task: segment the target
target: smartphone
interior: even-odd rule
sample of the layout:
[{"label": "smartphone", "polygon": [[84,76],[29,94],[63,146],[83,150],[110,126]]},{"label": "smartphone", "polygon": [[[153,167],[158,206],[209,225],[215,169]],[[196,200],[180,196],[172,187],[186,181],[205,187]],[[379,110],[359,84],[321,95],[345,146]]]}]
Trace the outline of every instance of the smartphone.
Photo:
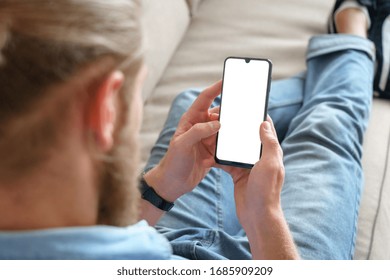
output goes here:
[{"label": "smartphone", "polygon": [[260,125],[266,118],[271,79],[272,67],[271,61],[267,59],[235,57],[227,57],[224,63],[223,78],[220,113],[219,119],[221,127],[217,135],[215,157],[217,163],[225,165],[230,165],[245,168],[252,168],[255,163],[260,159],[261,153],[261,143],[259,133]]}]

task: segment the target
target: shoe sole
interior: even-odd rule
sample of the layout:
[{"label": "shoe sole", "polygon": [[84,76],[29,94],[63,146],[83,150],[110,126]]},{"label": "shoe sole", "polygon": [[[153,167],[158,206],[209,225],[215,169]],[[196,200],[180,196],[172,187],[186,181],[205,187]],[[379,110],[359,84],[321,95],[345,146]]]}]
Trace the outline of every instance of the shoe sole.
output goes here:
[{"label": "shoe sole", "polygon": [[380,73],[379,78],[378,85],[379,89],[383,92],[387,92],[387,94],[390,98],[390,87],[389,83],[390,67],[390,14],[384,21],[382,28],[382,51],[381,49],[382,57],[382,63],[380,71],[377,73]]}]

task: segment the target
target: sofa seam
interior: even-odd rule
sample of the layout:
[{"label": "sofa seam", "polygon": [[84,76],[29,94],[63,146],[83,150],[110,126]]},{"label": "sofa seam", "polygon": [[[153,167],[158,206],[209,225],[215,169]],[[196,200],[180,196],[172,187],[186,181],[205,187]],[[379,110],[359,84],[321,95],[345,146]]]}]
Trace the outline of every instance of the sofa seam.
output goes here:
[{"label": "sofa seam", "polygon": [[387,142],[387,148],[386,153],[384,170],[382,178],[381,185],[379,192],[378,205],[376,209],[373,225],[371,230],[371,234],[368,252],[367,256],[367,260],[371,259],[372,252],[374,239],[375,239],[375,231],[377,224],[378,219],[381,206],[382,202],[383,194],[384,187],[387,176],[388,165],[390,158],[390,128],[389,130]]}]

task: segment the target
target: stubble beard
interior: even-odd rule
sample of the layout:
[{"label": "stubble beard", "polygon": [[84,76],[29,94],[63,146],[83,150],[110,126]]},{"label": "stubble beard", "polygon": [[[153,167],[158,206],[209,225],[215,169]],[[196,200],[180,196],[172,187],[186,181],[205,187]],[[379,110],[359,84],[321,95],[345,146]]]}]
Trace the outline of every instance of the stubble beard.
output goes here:
[{"label": "stubble beard", "polygon": [[125,147],[125,145],[120,145],[114,148],[110,157],[112,160],[104,163],[100,181],[100,194],[98,214],[98,224],[117,226],[127,226],[135,223],[138,219],[138,206],[140,195],[138,188],[138,182],[136,173],[138,160],[138,147],[135,147],[136,143],[132,143],[131,147]]}]

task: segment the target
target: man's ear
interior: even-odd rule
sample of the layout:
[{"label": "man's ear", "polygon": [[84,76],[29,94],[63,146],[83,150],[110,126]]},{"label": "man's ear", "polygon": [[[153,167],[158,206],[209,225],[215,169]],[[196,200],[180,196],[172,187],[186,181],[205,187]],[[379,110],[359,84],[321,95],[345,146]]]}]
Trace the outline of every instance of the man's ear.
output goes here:
[{"label": "man's ear", "polygon": [[117,96],[124,82],[124,74],[119,71],[113,71],[100,82],[99,86],[95,88],[95,92],[88,105],[88,118],[87,125],[89,130],[92,130],[94,136],[98,147],[101,151],[106,152],[112,148],[114,140],[114,132],[117,115]]}]

